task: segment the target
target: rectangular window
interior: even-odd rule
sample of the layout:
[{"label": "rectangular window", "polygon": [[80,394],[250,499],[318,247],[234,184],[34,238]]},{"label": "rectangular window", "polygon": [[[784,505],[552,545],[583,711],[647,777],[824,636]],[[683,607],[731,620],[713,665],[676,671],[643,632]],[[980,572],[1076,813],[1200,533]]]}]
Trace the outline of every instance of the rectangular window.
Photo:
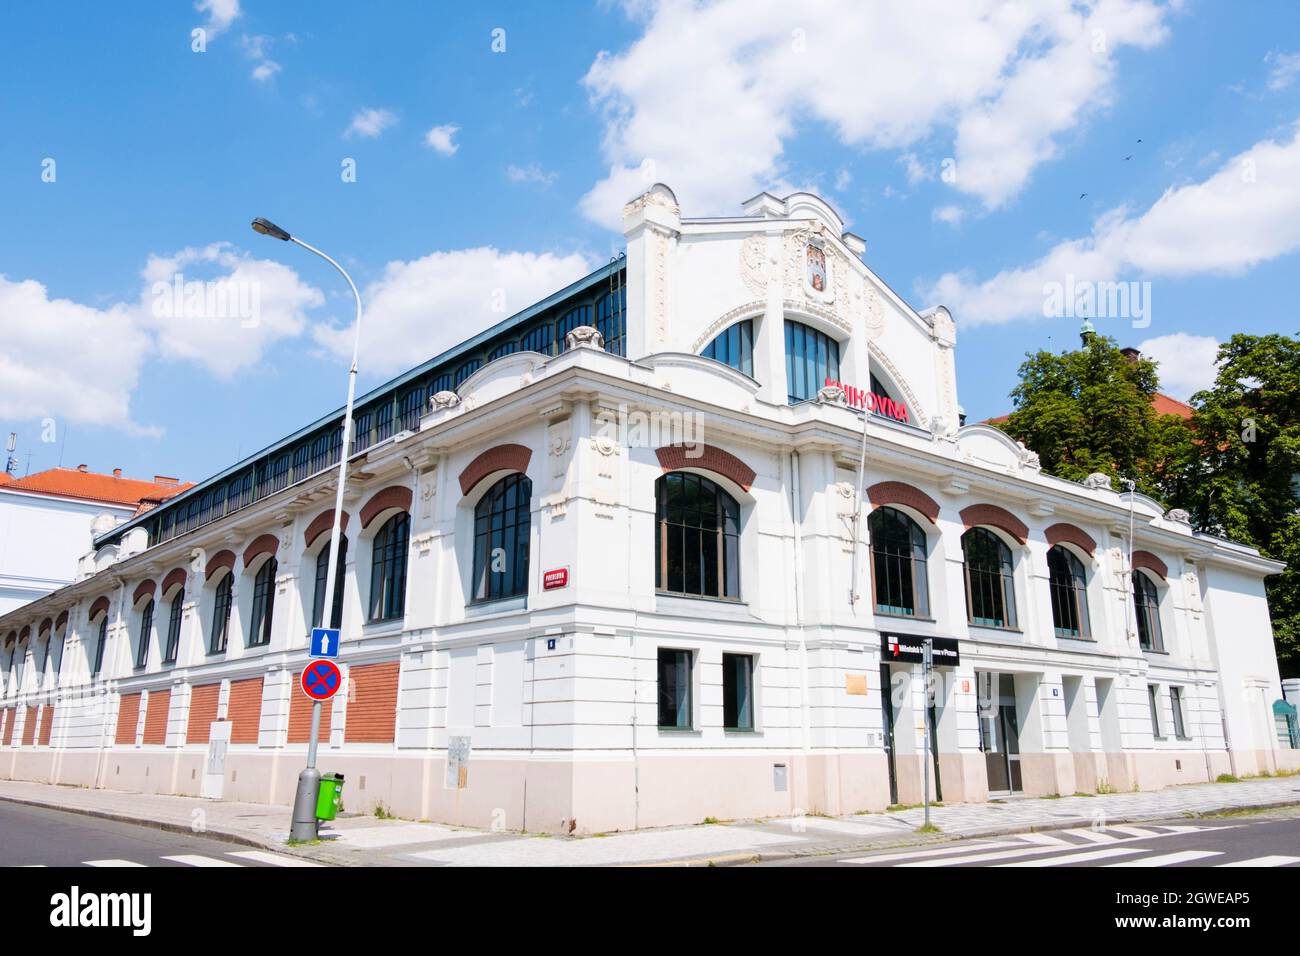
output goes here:
[{"label": "rectangular window", "polygon": [[1161,728],[1159,710],[1159,688],[1155,685],[1148,685],[1148,693],[1153,735],[1156,739],[1163,739]]},{"label": "rectangular window", "polygon": [[753,682],[754,660],[753,655],[735,654],[723,654],[723,685],[724,729],[729,730],[752,731],[754,727],[753,714]]},{"label": "rectangular window", "polygon": [[1169,690],[1171,701],[1174,734],[1176,738],[1184,740],[1189,739],[1187,734],[1183,710],[1183,687],[1171,686]]},{"label": "rectangular window", "polygon": [[692,652],[684,650],[659,649],[658,654],[658,724],[660,728],[679,729],[692,729],[691,708]]}]

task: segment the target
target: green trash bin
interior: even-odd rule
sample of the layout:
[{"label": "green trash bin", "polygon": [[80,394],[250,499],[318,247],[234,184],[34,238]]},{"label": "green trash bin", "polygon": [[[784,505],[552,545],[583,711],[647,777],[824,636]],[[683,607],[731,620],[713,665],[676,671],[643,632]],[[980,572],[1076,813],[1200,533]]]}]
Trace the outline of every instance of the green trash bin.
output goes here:
[{"label": "green trash bin", "polygon": [[324,773],[321,778],[316,809],[316,819],[325,821],[334,820],[342,805],[344,775],[336,773]]}]

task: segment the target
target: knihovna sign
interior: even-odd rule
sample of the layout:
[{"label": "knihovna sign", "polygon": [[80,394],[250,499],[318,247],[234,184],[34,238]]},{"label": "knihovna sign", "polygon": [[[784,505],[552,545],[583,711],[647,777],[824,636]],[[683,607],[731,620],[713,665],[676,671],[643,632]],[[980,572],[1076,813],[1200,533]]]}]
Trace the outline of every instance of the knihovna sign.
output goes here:
[{"label": "knihovna sign", "polygon": [[847,404],[905,423],[910,423],[905,405],[890,398],[859,389],[828,377],[825,381],[825,386],[837,386],[844,392]]}]

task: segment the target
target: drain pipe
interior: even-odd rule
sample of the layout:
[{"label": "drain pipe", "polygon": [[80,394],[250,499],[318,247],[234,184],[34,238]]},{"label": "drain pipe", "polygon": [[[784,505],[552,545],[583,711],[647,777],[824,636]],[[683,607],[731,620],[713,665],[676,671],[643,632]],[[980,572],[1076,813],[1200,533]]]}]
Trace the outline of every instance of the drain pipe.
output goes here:
[{"label": "drain pipe", "polygon": [[854,609],[860,596],[858,592],[859,571],[859,553],[862,548],[861,522],[865,481],[865,472],[867,449],[867,435],[870,412],[864,408],[863,417],[863,430],[854,502],[853,525],[853,551],[851,564],[850,599],[850,608]]},{"label": "drain pipe", "polygon": [[806,752],[810,750],[810,719],[808,697],[808,663],[806,637],[804,630],[803,593],[802,508],[799,453],[791,450],[790,457],[793,529],[794,539],[794,590],[796,623],[799,633],[802,740],[802,749]]}]

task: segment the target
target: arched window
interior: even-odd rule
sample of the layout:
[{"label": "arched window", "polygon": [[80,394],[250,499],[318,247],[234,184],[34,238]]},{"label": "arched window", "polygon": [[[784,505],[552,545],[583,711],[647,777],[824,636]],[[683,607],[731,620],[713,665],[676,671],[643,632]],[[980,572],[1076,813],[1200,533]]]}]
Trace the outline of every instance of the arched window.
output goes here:
[{"label": "arched window", "polygon": [[[312,616],[312,627],[322,627],[325,594],[327,583],[329,548],[328,543],[317,555]],[[341,625],[346,560],[348,547],[347,537],[340,536],[338,547],[334,592],[331,613],[331,623],[327,626],[338,629]]]},{"label": "arched window", "polygon": [[969,622],[976,625],[1012,628],[1016,627],[1015,598],[1010,549],[992,531],[978,526],[966,532],[962,538],[965,567],[966,591]]},{"label": "arched window", "polygon": [[228,572],[222,578],[216,587],[209,649],[212,654],[222,653],[226,650],[228,639],[229,624],[233,602],[233,574]]},{"label": "arched window", "polygon": [[1086,577],[1083,564],[1075,555],[1062,545],[1056,545],[1048,551],[1049,585],[1053,618],[1056,636],[1060,637],[1085,639],[1091,637],[1086,593]]},{"label": "arched window", "polygon": [[[374,622],[400,618],[403,614],[407,564],[409,529],[409,515],[404,511],[388,519],[375,536],[372,554],[372,572],[370,586],[369,621]],[[332,615],[341,613],[341,596],[337,587],[334,595]],[[323,597],[324,579],[319,585]]]},{"label": "arched window", "polygon": [[275,580],[278,570],[278,561],[272,556],[266,560],[255,576],[252,609],[247,642],[249,647],[266,645],[270,642],[273,617],[275,590]]},{"label": "arched window", "polygon": [[750,318],[734,324],[720,333],[702,350],[701,355],[715,360],[734,368],[746,375],[753,376],[753,323]]},{"label": "arched window", "polygon": [[171,601],[169,614],[168,631],[163,663],[171,664],[176,661],[179,647],[185,591],[181,586]]},{"label": "arched window", "polygon": [[707,597],[739,599],[739,509],[735,500],[711,480],[690,472],[673,472],[660,478],[656,484],[657,513],[656,542],[657,589],[662,592]]},{"label": "arched window", "polygon": [[144,608],[141,617],[138,641],[136,668],[142,668],[147,664],[149,643],[152,633],[154,610],[154,599],[150,598]]},{"label": "arched window", "polygon": [[481,602],[528,594],[531,481],[522,473],[512,473],[498,481],[482,498],[475,507],[475,536],[473,558],[474,601]]},{"label": "arched window", "polygon": [[1159,614],[1159,595],[1155,583],[1145,574],[1139,570],[1135,569],[1131,572],[1138,633],[1140,647],[1145,650],[1163,651],[1163,640]]},{"label": "arched window", "polygon": [[792,403],[814,399],[828,378],[835,380],[840,379],[840,354],[838,341],[815,329],[788,319],[785,322],[785,339],[788,400]]},{"label": "arched window", "polygon": [[915,521],[899,510],[889,507],[879,507],[870,514],[869,527],[876,614],[929,617],[928,584],[926,570],[927,545],[925,532]]},{"label": "arched window", "polygon": [[94,678],[100,673],[102,666],[108,634],[108,614],[106,610],[101,618],[98,633],[98,638],[90,676]]}]

